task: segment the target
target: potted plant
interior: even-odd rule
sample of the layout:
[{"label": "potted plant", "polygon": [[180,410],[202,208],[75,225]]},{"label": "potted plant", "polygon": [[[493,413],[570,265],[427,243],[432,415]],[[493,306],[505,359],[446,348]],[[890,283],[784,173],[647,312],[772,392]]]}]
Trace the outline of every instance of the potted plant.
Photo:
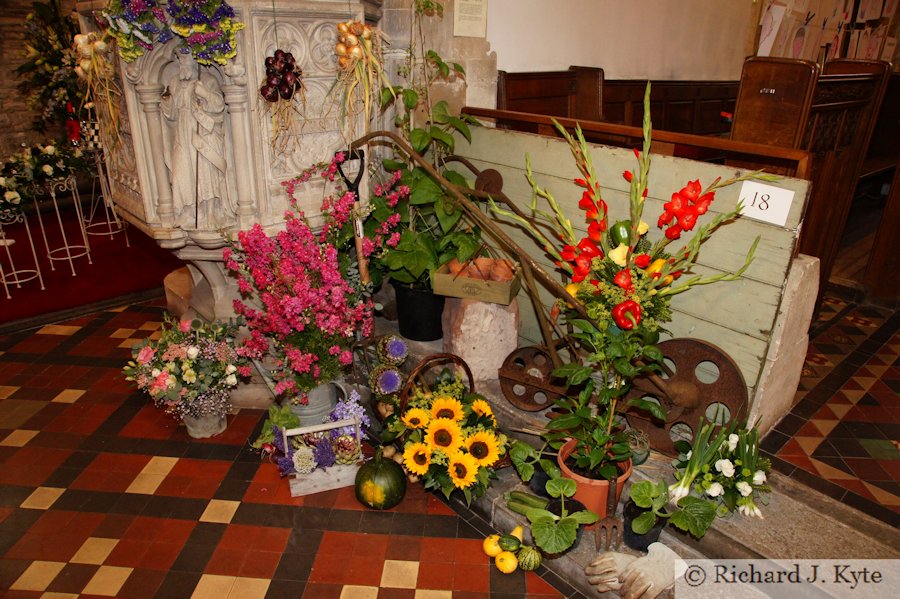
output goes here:
[{"label": "potted plant", "polygon": [[[635,149],[638,169],[622,173],[630,187],[627,219],[611,223],[591,158],[591,151],[578,127],[573,135],[557,123],[557,130],[567,142],[580,176],[573,181],[582,193],[578,206],[584,211],[586,235],[579,234],[551,193],[537,183],[528,162],[527,176],[536,198],[544,198],[551,210],[534,209],[530,220],[492,204],[495,215],[510,219],[530,233],[548,253],[568,281],[566,288],[571,297],[556,302],[553,314],[575,330],[570,336],[579,346],[573,362],[555,370],[553,374],[566,380],[574,397],[562,397],[556,404],[561,416],[548,422],[546,436],[560,453],[563,470],[567,459],[591,478],[611,480],[627,472],[630,447],[624,432],[617,427],[625,409],[646,410],[654,417],[665,421],[665,410],[657,403],[639,398],[625,399],[635,376],[660,374],[663,356],[657,345],[663,324],[671,319],[670,298],[700,285],[738,279],[749,266],[758,240],[750,247],[744,265],[734,273],[681,278],[694,267],[701,246],[721,225],[740,217],[740,205],[697,226],[712,204],[717,189],[748,178],[773,179],[754,173],[723,181],[717,179],[704,188],[699,181],[690,181],[664,205],[656,224],[662,233],[655,242],[648,238],[650,227],[642,218],[650,168],[651,133],[648,84],[644,99],[645,115],[642,152]],[[698,228],[686,245],[674,250],[669,247],[685,233]],[[589,508],[605,515],[605,501],[598,504],[585,502]],[[562,245],[545,233],[545,225],[558,234]]]},{"label": "potted plant", "polygon": [[642,550],[655,540],[667,522],[699,539],[704,535],[717,516],[726,516],[734,512],[751,517],[763,517],[755,502],[771,489],[766,483],[771,466],[769,460],[759,455],[759,433],[755,426],[749,429],[733,422],[722,427],[710,422],[700,422],[691,443],[680,441],[676,443],[680,452],[679,457],[673,461],[676,483],[669,485],[663,480],[655,481],[645,480],[632,485],[629,493],[632,507],[626,506],[626,518],[624,540],[629,547]]},{"label": "potted plant", "polygon": [[[477,252],[481,244],[479,231],[468,223],[455,201],[423,167],[416,164],[397,147],[395,157],[383,160],[386,170],[401,172],[400,184],[410,192],[391,208],[376,203],[373,221],[367,224],[366,234],[371,236],[380,225],[395,214],[400,214],[399,241],[374,261],[375,266],[391,279],[397,294],[400,334],[412,339],[425,341],[441,338],[440,318],[444,297],[432,294],[431,275],[454,257],[465,262]],[[417,40],[425,39],[421,20],[428,14],[443,14],[439,2],[413,2],[411,42],[404,65],[399,69],[407,85],[384,86],[380,98],[382,110],[396,108],[395,124],[401,137],[407,141],[414,151],[427,158],[444,177],[455,184],[466,185],[465,178],[444,168],[444,159],[455,151],[455,133],[470,141],[469,126],[478,122],[468,115],[451,115],[447,101],[433,101],[432,88],[435,83],[465,77],[464,68],[460,64],[446,62],[435,52],[417,45]]]},{"label": "potted plant", "polygon": [[[544,487],[549,501],[520,492],[509,492],[504,495],[510,509],[527,517],[531,525],[531,534],[535,544],[549,557],[558,557],[577,545],[582,533],[582,526],[595,523],[599,518],[595,512],[587,509],[581,502],[574,498],[576,491],[576,484],[573,480],[562,477],[559,469],[551,462],[538,457],[538,453],[529,453],[531,458],[536,459],[548,477]],[[514,453],[513,462],[519,469],[523,464],[523,452],[528,452],[523,443],[516,443],[519,449],[510,449]]]},{"label": "potted plant", "polygon": [[166,314],[158,340],[146,339],[132,349],[133,359],[123,368],[127,380],[134,382],[139,389],[148,393],[156,405],[184,422],[190,435],[196,438],[205,438],[221,433],[227,425],[226,416],[231,407],[229,393],[238,383],[239,377],[249,376],[250,370],[244,359],[234,349],[235,324],[181,320],[177,322]]},{"label": "potted plant", "polygon": [[[371,286],[360,279],[356,265],[359,259],[354,250],[354,221],[367,216],[357,214],[354,194],[338,185],[322,201],[323,227],[314,232],[303,213],[297,209],[296,190],[318,173],[331,183],[345,154],[337,153],[331,162],[312,166],[296,177],[284,183],[293,210],[285,213],[285,229],[270,238],[258,223],[248,231],[240,231],[236,242],[224,250],[225,265],[234,275],[244,300],[235,301],[235,311],[244,317],[250,333],[238,350],[243,355],[256,360],[270,359],[274,392],[297,406],[301,416],[318,421],[330,412],[336,401],[336,392],[330,384],[354,361],[351,348],[357,337],[372,335],[373,304],[370,296]],[[368,240],[364,252],[372,253],[389,241],[390,229],[385,226],[375,240]],[[315,401],[310,406],[310,393]]]}]

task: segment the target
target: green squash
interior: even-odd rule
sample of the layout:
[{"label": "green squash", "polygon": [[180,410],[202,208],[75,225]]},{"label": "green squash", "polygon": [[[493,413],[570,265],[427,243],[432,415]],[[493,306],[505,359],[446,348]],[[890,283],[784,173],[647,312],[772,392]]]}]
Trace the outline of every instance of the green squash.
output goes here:
[{"label": "green squash", "polygon": [[382,449],[379,447],[374,458],[360,467],[355,478],[355,494],[358,501],[369,508],[380,510],[389,509],[399,504],[405,495],[407,483],[406,475],[402,467],[394,461],[382,459]]},{"label": "green squash", "polygon": [[519,568],[524,571],[532,571],[538,568],[541,564],[542,560],[542,556],[539,550],[532,546],[523,545],[520,549],[517,556]]}]

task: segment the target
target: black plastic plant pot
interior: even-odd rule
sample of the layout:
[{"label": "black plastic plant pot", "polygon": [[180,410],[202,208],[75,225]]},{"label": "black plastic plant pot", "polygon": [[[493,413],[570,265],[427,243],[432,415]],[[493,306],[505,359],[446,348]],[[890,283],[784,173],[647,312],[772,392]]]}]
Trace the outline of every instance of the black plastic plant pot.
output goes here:
[{"label": "black plastic plant pot", "polygon": [[662,530],[667,522],[664,518],[658,518],[657,522],[647,533],[640,535],[633,532],[632,527],[632,521],[648,510],[639,507],[633,501],[629,500],[623,508],[624,529],[623,534],[623,541],[625,545],[632,549],[644,552],[648,550],[649,545],[659,540]]},{"label": "black plastic plant pot", "polygon": [[396,294],[399,333],[405,338],[416,341],[433,341],[441,338],[443,334],[441,321],[445,298],[444,296],[434,294],[430,289],[421,289],[393,282]]}]

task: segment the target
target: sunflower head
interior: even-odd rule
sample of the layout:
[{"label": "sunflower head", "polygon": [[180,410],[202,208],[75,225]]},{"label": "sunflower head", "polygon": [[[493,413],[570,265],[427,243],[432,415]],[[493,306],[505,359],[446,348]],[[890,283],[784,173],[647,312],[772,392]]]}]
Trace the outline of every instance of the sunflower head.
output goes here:
[{"label": "sunflower head", "polygon": [[449,396],[440,396],[434,399],[431,409],[431,414],[432,418],[444,418],[456,421],[460,421],[464,415],[462,404],[457,400]]},{"label": "sunflower head", "polygon": [[421,429],[427,427],[430,420],[428,412],[420,408],[411,408],[402,415],[401,419],[405,426],[412,429]]},{"label": "sunflower head", "polygon": [[462,445],[462,436],[459,424],[454,420],[447,418],[437,418],[431,420],[427,427],[425,438],[425,442],[430,448],[442,450],[447,455],[456,452]]},{"label": "sunflower head", "polygon": [[403,455],[404,465],[407,471],[415,475],[422,476],[426,474],[431,464],[432,450],[426,444],[418,442],[409,444],[405,447]]},{"label": "sunflower head", "polygon": [[459,452],[455,452],[448,457],[448,472],[455,488],[464,489],[469,487],[475,483],[478,469],[478,465],[474,457],[470,454]]},{"label": "sunflower head", "polygon": [[496,420],[490,405],[485,399],[477,399],[471,404],[471,408],[474,413],[481,417],[489,417],[496,427]]},{"label": "sunflower head", "polygon": [[475,459],[478,466],[489,467],[495,463],[499,456],[499,441],[495,435],[488,431],[479,431],[466,439],[464,444],[468,453]]}]

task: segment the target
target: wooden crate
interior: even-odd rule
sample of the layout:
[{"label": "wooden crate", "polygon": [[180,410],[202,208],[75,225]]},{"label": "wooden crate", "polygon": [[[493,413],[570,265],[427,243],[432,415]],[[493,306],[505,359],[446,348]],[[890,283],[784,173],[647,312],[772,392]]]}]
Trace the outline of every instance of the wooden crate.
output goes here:
[{"label": "wooden crate", "polygon": [[303,496],[329,490],[350,486],[354,484],[357,471],[363,461],[361,449],[361,432],[358,418],[353,418],[317,425],[283,430],[284,446],[289,447],[290,437],[329,431],[340,427],[353,426],[355,441],[360,450],[360,457],[357,463],[348,465],[334,465],[326,469],[316,469],[308,474],[293,474],[290,483],[291,497]]},{"label": "wooden crate", "polygon": [[455,276],[450,273],[446,264],[432,274],[432,284],[435,294],[467,299],[474,299],[485,302],[508,305],[518,293],[521,287],[521,269],[516,264],[513,279],[509,281],[499,281],[476,279],[460,275]]}]

